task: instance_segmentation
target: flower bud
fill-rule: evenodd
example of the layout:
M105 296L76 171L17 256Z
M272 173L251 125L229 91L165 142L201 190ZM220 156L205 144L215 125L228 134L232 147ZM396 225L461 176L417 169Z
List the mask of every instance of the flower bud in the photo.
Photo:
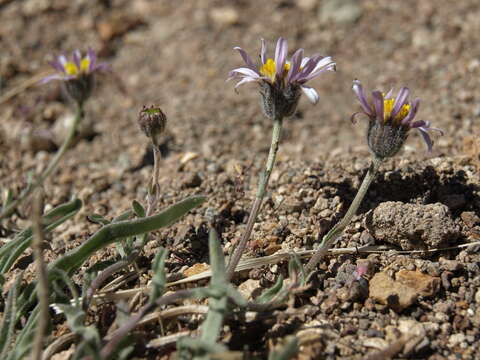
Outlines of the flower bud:
M145 105L139 114L138 121L140 128L144 133L147 137L151 138L152 142L157 147L160 141L160 136L164 131L166 126L167 118L160 108L152 105L152 106L148 108Z

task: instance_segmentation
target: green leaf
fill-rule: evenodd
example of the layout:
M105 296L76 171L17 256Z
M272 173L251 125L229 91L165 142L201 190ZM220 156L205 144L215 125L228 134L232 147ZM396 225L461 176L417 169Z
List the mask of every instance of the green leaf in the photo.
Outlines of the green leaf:
M172 224L189 211L203 203L207 199L203 196L194 196L183 200L175 204L158 214L148 217L114 223L107 225L100 229L91 237L81 245L59 258L48 266L50 270L56 268L65 271L70 274L77 269L92 255L99 250L121 239L150 232Z
M33 235L32 228L30 227L21 232L12 240L0 248L0 274L3 274L9 271L11 267L24 251L30 246ZM42 221L44 225L44 232L48 233L75 215L79 211L82 206L82 202L78 198L68 203L63 204L51 210L42 217Z
M270 288L266 290L257 298L256 302L262 304L270 302L282 289L283 285L283 277L284 276L280 275L277 280L275 284Z
M117 262L117 260L113 259L108 259L110 260L101 261L96 263L90 267L85 271L88 274L92 274L97 273L103 270Z
M133 211L132 210L128 210L118 216L112 220L112 223L116 223L118 222L127 220L132 217L133 213Z
M138 200L133 200L132 205L132 207L134 211L137 216L138 217L142 218L146 216L146 212L142 204L137 201Z
M291 257L288 266L289 275L290 279L292 279L297 278L298 283L303 286L306 282L306 274L303 266L301 262L300 257L295 253L293 251L290 255Z
M13 336L16 322L17 302L18 291L23 277L23 272L17 276L14 284L9 291L3 314L2 324L0 330L0 359L5 359L7 353L11 343Z
M105 218L101 215L97 214L93 213L95 214L88 215L87 218L90 221L97 224L103 225L107 225L111 222L109 220Z
M209 250L211 270L212 272L211 283L213 286L218 285L223 285L227 283L226 276L226 272L225 261L224 257L223 250L219 241L217 231L212 227L209 233Z
M150 298L148 302L153 302L157 300L161 296L162 296L165 290L166 280L165 267L165 263L168 252L164 248L160 248L158 253L156 255L154 261L152 265L153 276L152 281L152 289Z

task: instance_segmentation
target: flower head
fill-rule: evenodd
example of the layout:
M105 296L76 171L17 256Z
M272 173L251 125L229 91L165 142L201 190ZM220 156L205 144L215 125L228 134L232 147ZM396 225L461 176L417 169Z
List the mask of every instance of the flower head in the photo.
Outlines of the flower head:
M357 115L361 114L365 115L369 118L368 139L368 143L371 150L377 157L384 158L394 156L400 149L408 136L409 130L414 128L419 130L427 146L429 151L432 149L433 143L428 132L431 130L437 131L443 136L443 131L439 129L430 127L430 122L422 120L417 121L413 121L418 111L420 101L418 98L409 103L408 99L410 92L408 88L404 87L400 89L396 96L393 96L393 91L391 90L386 94L379 91L372 91L372 102L368 101L360 81L355 80L353 84L353 89L359 100L362 110L352 115L352 122Z
M287 41L283 38L279 38L277 42L274 58L267 58L266 42L262 39L261 41L260 66L255 65L250 56L240 47L233 48L239 51L247 67L236 68L230 72L227 80L236 79L240 79L235 88L245 83L252 82L256 82L260 84L264 110L267 116L273 117L275 112L280 114L282 117L292 115L296 109L301 89L307 97L314 104L318 102L319 96L315 89L305 85L310 80L318 76L323 72L327 70L335 71L335 64L330 57L324 57L319 55L315 55L310 58L303 56L305 50L299 49L294 53L289 61L287 60L288 46Z
M64 82L67 92L73 99L79 103L83 103L90 95L94 85L94 74L98 71L104 71L109 68L107 64L103 63L97 63L97 56L93 49L89 48L84 58L79 50L75 50L72 54L72 59L70 60L64 55L60 55L53 61L50 64L57 72L42 79L40 83L47 83L53 80L59 80Z
M166 126L167 118L161 109L152 105L151 107L142 106L143 107L139 114L138 121L140 128L144 133L147 137L151 138L154 145L158 146L159 142L159 137L164 131Z

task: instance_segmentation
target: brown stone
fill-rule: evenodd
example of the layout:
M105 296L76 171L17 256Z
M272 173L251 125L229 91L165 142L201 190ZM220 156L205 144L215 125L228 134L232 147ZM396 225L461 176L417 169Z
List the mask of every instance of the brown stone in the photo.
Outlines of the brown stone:
M396 273L396 277L397 281L406 286L410 287L420 295L429 297L437 293L440 287L440 278L424 274L418 271L401 270Z
M416 301L418 294L416 290L393 279L384 272L382 272L374 275L369 284L369 297L381 304L387 305L395 311L399 312L411 305Z

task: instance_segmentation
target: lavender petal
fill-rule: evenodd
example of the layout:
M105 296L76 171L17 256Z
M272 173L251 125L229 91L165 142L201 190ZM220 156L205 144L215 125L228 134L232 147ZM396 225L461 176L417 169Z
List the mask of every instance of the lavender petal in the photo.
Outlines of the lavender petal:
M261 42L261 51L260 55L262 64L265 64L267 60L266 55L267 50L267 46L265 41L262 37Z
M287 55L288 51L288 45L286 39L280 37L277 42L275 54L275 55L276 77L281 78L283 74Z
M433 145L433 143L426 129L422 127L418 128L418 129L424 140L427 146L429 153L432 149Z
M311 72L300 79L297 81L306 82L318 76L323 72L328 70L335 71L335 67L336 63L332 61L330 57L327 57L322 59L316 64L314 68Z
M81 55L80 51L78 49L73 51L73 60L78 69L80 69Z
M248 77L244 77L243 79L236 84L234 88L236 89L236 88L245 83L258 81L260 79L256 78Z
M402 87L399 91L397 97L395 98L395 102L390 116L393 120L405 104L408 98L410 92L408 88L404 87Z
M417 98L411 103L411 107L410 110L408 114L402 121L402 125L407 125L411 123L411 122L415 117L417 113L419 107L420 101L421 100Z
M356 119L357 116L360 115L364 115L368 117L369 117L371 116L363 111L358 111L360 112L356 112L350 117L350 121L354 124L357 122Z
M249 68L258 73L258 71L250 56L246 53L246 51L239 47L235 47L234 50L237 50L240 54L244 61L248 67Z
M286 78L287 82L290 82L293 77L299 73L303 56L304 50L302 49L298 49L293 55L291 60L290 69Z
M88 72L90 72L94 71L96 67L97 57L96 53L95 52L92 48L88 48L87 52L87 56L89 59L89 67Z
M324 58L323 57L319 55L315 55L309 59L305 64L299 74L298 74L290 80L299 82L301 81L305 82L305 78L314 70L319 61L320 61Z
M420 121L416 121L409 125L411 129L412 128L421 128L419 127L425 128L429 128L430 125L429 122L422 120L418 120Z
M43 78L38 82L41 84L45 84L51 81L56 80L62 80L65 78L62 75L58 74L52 74L54 75L50 75Z
M238 76L238 75L242 76L246 76L258 79L260 76L258 73L249 68L248 68L243 67L232 70L229 74L230 77L230 74L236 74L233 76Z
M379 91L374 91L373 90L372 95L374 99L374 106L377 119L381 124L385 121L384 116L384 101L383 94Z
M57 60L59 59L55 59L55 60L48 63L56 70L60 72L66 73L65 72L65 70L61 63Z
M360 81L358 80L354 80L353 85L353 90L357 97L359 101L361 106L365 112L368 116L373 116L374 112L367 100L367 99Z

